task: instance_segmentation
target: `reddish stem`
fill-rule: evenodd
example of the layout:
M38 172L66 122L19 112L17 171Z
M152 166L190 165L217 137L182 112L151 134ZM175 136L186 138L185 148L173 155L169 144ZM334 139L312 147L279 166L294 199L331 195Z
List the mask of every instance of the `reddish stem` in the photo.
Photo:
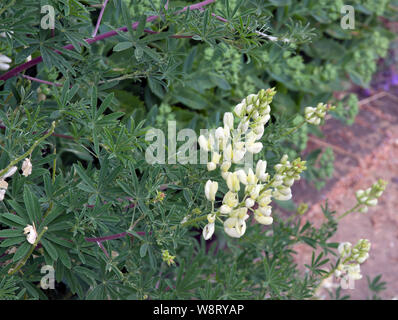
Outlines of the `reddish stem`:
M108 0L104 0L99 16L97 22L95 29L92 35L92 37L95 37L98 31L99 27L100 26L103 15L104 12L107 4Z
M131 234L126 232L122 232L122 233L115 234L107 236L102 237L86 238L84 239L88 242L93 242L100 243L105 241L118 239L123 238L127 235L131 236L129 237L135 237ZM138 231L137 234L142 236L146 235L144 231Z
M23 74L22 77L27 79L33 81L49 85L57 86L58 87L62 87L62 84L55 83L40 79L36 78Z
M19 73L34 66L43 61L42 56L40 56L16 67L11 70L0 76L0 80L7 80L15 76ZM96 36L92 38L84 39L89 44L91 44L104 39L118 35L118 31L121 32L127 32L128 30L127 26L118 29L107 32ZM189 6L187 6L177 12L179 14L188 10L188 8L191 10L196 10L201 8L204 6L214 2L216 0L208 0ZM151 22L159 18L161 16L151 16L147 18L146 23ZM63 49L70 50L74 48L73 44L70 44L63 47ZM134 22L132 25L132 29L137 29L139 22ZM61 53L55 50L59 54Z

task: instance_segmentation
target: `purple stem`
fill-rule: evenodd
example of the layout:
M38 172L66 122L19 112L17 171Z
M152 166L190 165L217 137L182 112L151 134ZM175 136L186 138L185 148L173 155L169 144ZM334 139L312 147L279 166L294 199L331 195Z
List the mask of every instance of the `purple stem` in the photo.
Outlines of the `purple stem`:
M41 83L55 86L60 87L62 87L62 84L55 83L40 79L36 78L23 74L22 77L23 77L29 80Z
M34 66L43 61L42 55L16 67L11 70L0 76L0 80L4 80L5 81L15 76L19 73ZM104 39L118 35L118 31L123 32L127 32L128 28L126 26L118 29L107 32L96 36L92 38L84 39L89 44L91 44ZM196 10L201 8L204 6L214 2L216 0L208 0L189 6L184 7L184 8L177 12L177 14L187 11L188 9L192 10ZM146 23L151 22L159 18L159 16L151 16L147 18ZM63 49L70 50L74 48L73 44L70 44L63 47ZM134 22L132 25L132 29L137 29L139 22ZM57 52L55 49L55 52L59 53L61 52Z
M98 241L97 242L98 246L99 246L107 257L108 259L109 257L109 255L107 251L104 247L102 243Z
M92 35L92 37L95 37L98 31L103 15L104 12L107 4L108 0L104 0L99 16L97 22L95 29Z
M122 232L124 233L120 233L107 236L103 237L87 238L84 239L88 242L93 242L100 243L105 241L117 239L125 237L127 235L128 235L132 237L134 236L126 232ZM137 234L144 236L146 232L142 231L138 231Z

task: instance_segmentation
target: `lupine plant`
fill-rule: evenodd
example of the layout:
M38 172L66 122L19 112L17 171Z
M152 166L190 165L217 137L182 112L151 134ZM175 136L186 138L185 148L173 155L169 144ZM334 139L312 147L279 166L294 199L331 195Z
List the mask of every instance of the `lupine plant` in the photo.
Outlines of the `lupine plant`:
M326 202L322 210L326 219L319 228L305 218L306 205L290 202L290 214L280 211L280 206L294 198L291 187L307 169L308 163L299 156L305 147L301 138L324 122L326 112L339 113L328 90L329 80L338 81L346 69L334 70L317 44L320 40L315 28L340 39L348 46L365 45L368 32L379 32L378 15L384 14L388 1L377 7L356 4L371 25L359 37L353 33L328 29L338 18L336 6L322 6L316 1L305 1L298 5L288 1L205 1L194 3L160 1L136 2L120 0L22 1L7 0L0 3L0 127L0 299L311 299L325 280L332 275L360 280L358 266L371 255L369 242L362 240L354 247L329 241L338 228L338 221L349 214L364 214L368 207L376 204L386 185L381 180L369 189L356 193L358 203L351 209L338 215ZM148 163L146 153L152 142L146 138L151 128L166 130L171 121L177 123L177 129L192 129L200 136L188 148L209 154L205 163ZM311 262L302 266L296 264L294 247L298 244L309 245L313 251ZM54 9L54 28L43 28L41 8L48 5ZM43 289L41 270L45 267L53 268L54 288ZM314 91L301 83L295 88L292 83L308 81L304 76L319 73L319 88ZM386 50L388 32L380 29L378 46L368 46L380 55ZM172 146L173 132L168 130L165 148L169 156L175 156ZM311 56L311 62L303 64L300 55ZM185 141L177 139L175 149L184 145ZM373 62L377 55L372 51L367 59ZM348 52L344 66L353 63ZM201 135L199 129L209 129L209 134ZM354 70L364 65L355 60ZM281 78L278 68L289 78Z

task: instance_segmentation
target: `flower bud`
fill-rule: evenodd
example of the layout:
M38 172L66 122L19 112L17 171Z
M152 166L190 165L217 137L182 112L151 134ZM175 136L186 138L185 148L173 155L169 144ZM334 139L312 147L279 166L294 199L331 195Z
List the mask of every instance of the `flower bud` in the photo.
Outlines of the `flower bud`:
M208 180L205 186L205 194L206 198L210 201L215 201L215 196L218 189L218 184L217 182L213 182L210 180Z

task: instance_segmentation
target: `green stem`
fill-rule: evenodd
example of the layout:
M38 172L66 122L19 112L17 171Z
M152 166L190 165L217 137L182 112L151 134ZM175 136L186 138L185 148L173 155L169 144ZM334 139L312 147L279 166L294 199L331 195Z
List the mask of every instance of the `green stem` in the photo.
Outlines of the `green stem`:
M287 136L291 134L303 126L306 122L306 120L304 120L295 127L291 129L282 135L281 137L283 137Z
M198 217L188 221L182 224L182 226L185 226L196 223L197 222L203 221L203 220L207 219L207 215L203 215L205 216Z
M38 236L36 240L23 260L20 261L15 268L10 269L8 272L9 275L12 275L18 271L24 265L31 255L38 244L40 240L43 235L48 229L47 227L44 227L40 234Z
M0 177L4 176L11 168L19 162L21 161L32 153L33 151L39 144L53 133L55 128L55 121L54 121L49 131L43 136L36 141L34 143L29 149L29 150L22 155L17 158L9 163L9 165L4 169L0 171Z
M341 215L338 217L337 218L338 221L345 217L346 216L350 213L356 210L361 204L359 203L357 203L354 207L349 210L345 212Z

